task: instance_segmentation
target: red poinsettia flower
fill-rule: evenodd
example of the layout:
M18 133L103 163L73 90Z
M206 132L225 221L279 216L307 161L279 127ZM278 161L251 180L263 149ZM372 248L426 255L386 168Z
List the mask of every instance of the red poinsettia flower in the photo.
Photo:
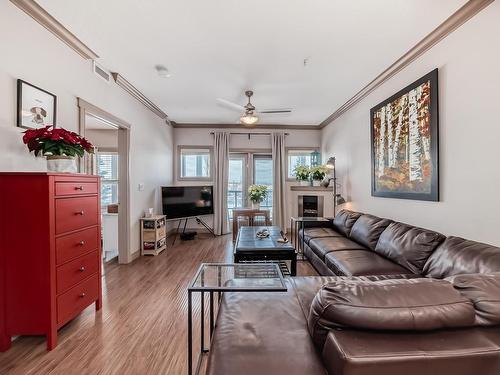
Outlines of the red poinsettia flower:
M24 132L23 139L23 143L26 144L30 152L34 152L36 156L41 155L55 155L78 156L83 156L84 152L93 153L93 146L89 141L75 133L62 128L58 128L54 129L51 125L46 127L37 129L29 129Z

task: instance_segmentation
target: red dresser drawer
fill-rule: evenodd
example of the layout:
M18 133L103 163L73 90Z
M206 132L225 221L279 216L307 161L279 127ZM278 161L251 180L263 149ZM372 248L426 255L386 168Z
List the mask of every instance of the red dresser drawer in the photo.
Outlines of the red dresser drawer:
M89 226L98 224L98 196L92 196L90 197L66 198L56 199L55 210L56 234L60 234L74 230L77 230Z
M57 297L57 323L60 325L65 323L79 314L82 310L93 302L98 298L98 276L97 274L75 286L63 294Z
M58 265L80 256L90 251L98 248L99 234L98 227L94 227L61 237L56 238L56 264Z
M57 278L56 284L57 294L61 293L75 285L98 271L99 265L99 259L98 252L96 251L80 257L63 265L58 267L56 272Z
M55 182L55 196L66 196L86 194L97 194L98 186L97 182L75 182Z

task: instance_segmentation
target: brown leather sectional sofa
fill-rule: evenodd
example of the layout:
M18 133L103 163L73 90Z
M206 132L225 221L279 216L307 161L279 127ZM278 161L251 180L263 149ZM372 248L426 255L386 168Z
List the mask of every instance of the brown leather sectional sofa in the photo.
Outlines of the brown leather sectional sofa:
M456 237L446 237L436 232L373 216L344 210L327 226L306 228L302 236L305 243L305 255L322 276L287 278L288 291L284 293L225 293L221 304L208 362L207 375L319 374L342 375L446 375L500 375L500 248Z

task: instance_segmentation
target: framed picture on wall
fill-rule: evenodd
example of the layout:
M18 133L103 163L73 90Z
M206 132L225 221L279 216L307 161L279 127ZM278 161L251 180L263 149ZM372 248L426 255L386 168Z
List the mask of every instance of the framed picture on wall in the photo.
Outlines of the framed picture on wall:
M18 79L17 82L17 126L24 128L33 129L44 127L48 125L56 126L56 114L57 100L56 96L51 93L22 80Z
M370 113L372 164L372 196L432 201L439 201L439 144L438 81L438 69L435 69L389 98L371 109Z

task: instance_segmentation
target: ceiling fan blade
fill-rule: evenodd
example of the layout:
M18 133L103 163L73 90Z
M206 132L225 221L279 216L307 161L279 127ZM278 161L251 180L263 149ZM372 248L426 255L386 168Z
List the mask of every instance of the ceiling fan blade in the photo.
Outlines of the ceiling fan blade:
M245 111L245 107L241 105L234 103L225 99L219 98L217 98L216 101L219 105L236 111L243 112Z
M280 109L271 109L259 110L256 112L263 114L274 114L291 113L292 111L292 109L287 108L284 108Z

